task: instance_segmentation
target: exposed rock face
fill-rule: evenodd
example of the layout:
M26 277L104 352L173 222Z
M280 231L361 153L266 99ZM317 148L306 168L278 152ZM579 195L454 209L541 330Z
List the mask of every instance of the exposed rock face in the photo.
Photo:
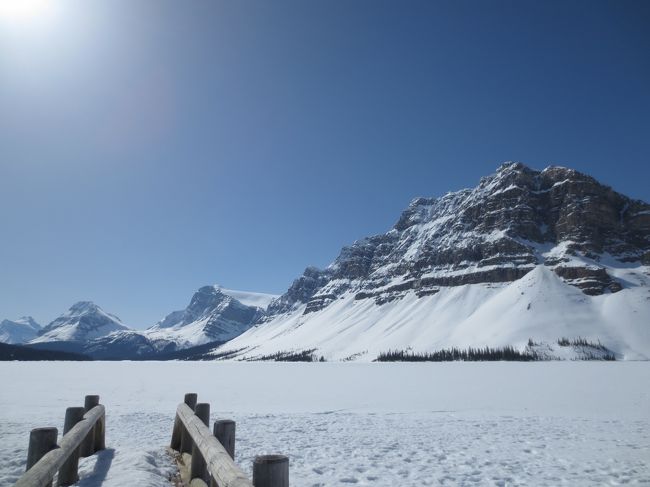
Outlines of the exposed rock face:
M564 279L568 283L580 288L585 294L592 295L600 295L606 290L613 292L619 292L622 288L621 284L613 279L604 268L592 267L566 267L559 265L554 268L555 273Z
M407 290L415 290L419 297L434 294L442 287L468 284L509 282L519 279L537 265L542 264L552 269L568 283L591 295L620 291L621 285L598 264L603 259L615 259L621 262L650 263L650 205L624 196L584 174L562 167L549 167L542 171L533 170L520 163L505 163L494 174L481 180L477 187L448 194L440 198L418 198L412 202L389 232L361 240L343 249L333 264L323 271L309 267L286 293L270 306L266 320L306 303L305 314L322 309L348 290L355 290L357 299L374 298L378 304L400 298Z
M307 303L315 295L318 290L328 283L331 273L326 270L325 271L312 267L308 267L304 272L302 276L295 280L287 292L269 305L267 312L270 315L280 314L291 310L295 303Z

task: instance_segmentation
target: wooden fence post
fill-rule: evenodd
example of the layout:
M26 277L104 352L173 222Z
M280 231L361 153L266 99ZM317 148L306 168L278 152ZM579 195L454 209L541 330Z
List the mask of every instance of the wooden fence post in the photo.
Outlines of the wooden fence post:
M191 438L182 425L180 425L180 433L181 431L180 444L178 450L181 454L191 452L192 442ZM189 393L185 395L184 402L190 409L195 410L197 403L198 397L196 393ZM172 438L172 442L175 440Z
M86 457L90 456L95 453L95 436L99 429L100 428L96 427L91 430L86 438L82 443L80 449L80 457ZM90 410L99 404L99 395L85 395L84 408L85 412L91 411Z
M38 441L30 445L27 464L29 468L18 480L14 486L19 487L38 487L49 486L58 473L58 480L57 485L70 485L78 479L78 460L81 445L99 421L104 418L105 412L104 406L100 404L86 413L83 407L73 408L67 408L64 426L64 433L57 447L52 449L36 461L40 455L35 446ZM56 429L53 428L52 441L56 441Z
M74 484L79 480L78 473L79 447L72 452L70 456L62 466L59 471L58 482L58 486L65 486ZM78 422L82 421L86 410L82 407L70 407L66 409L63 436L74 427Z
M51 427L47 427L43 428L35 428L30 433L27 459L26 470L27 471L39 461L45 454L54 449L57 448L57 440L58 432L57 428ZM52 483L51 481L45 487L51 487Z
M208 483L209 479L207 473L207 466L205 461L197 446L192 442L190 478L192 479L197 478L201 479ZM195 415L207 426L209 425L210 417L210 407L209 403L197 403L195 409Z
M174 450L179 451L181 450L182 432L183 427L177 414L175 417L174 424L170 446ZM198 397L196 393L189 393L184 396L184 403L194 410L197 402Z
M253 483L254 487L289 487L289 458L283 455L264 455L255 457L253 465Z
M197 404L198 396L196 393L186 393L184 397L184 403L189 406L192 410L195 410Z
M219 420L214 422L213 433L214 435L234 461L235 454L236 424L234 420Z
M93 439L94 443L93 448L94 452L100 451L105 449L105 443L106 421L106 417L105 412L97 421L94 428L94 437Z

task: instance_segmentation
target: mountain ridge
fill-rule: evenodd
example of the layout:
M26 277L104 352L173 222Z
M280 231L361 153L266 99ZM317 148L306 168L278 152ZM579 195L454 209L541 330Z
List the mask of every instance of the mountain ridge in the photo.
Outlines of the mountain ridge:
M74 333L59 332L81 315L99 312L118 328L78 340L87 342L81 352L110 357L170 353L186 347L201 346L202 358L210 355L203 347L210 342L227 342L213 350L213 356L246 359L273 356L283 352L314 350L331 360L354 359L370 360L389 349L419 350L426 352L451 346L524 346L531 339L552 343L564 337L582 336L603 342L622 358L650 358L650 314L650 204L629 198L590 176L562 166L550 166L538 172L516 161L501 164L494 174L480 178L476 187L463 189L435 198L415 197L387 232L358 240L344 248L325 270L310 266L279 296L229 290L218 285L204 286L195 292L187 308L173 312L146 330L132 330L90 302L80 302L43 329L35 342L74 337Z
M84 354L97 359L109 359L114 360L157 356L161 353L165 356L180 350L212 342L221 343L248 329L263 312L262 308L251 304L266 304L277 296L267 294L232 290L216 285L204 286L194 293L188 306L183 310L170 313L156 324L144 330L135 330L124 325L118 317L107 312L91 301L81 301L74 304L64 313L44 327L28 335L16 337L20 344L26 344L33 348ZM244 304L240 300L252 305Z
M415 198L402 213L393 227L385 233L361 239L343 248L332 264L324 269L308 267L280 298L271 303L266 314L254 328L217 349L214 354L243 349L237 356L241 358L272 355L283 350L318 350L330 358L341 359L363 352L377 340L370 332L378 322L385 323L382 333L394 333L395 327L408 327L410 336L385 345L431 349L435 347L505 344L494 337L483 337L475 343L470 335L459 343L453 340L450 330L441 336L427 335L427 321L436 321L423 314L418 316L422 324L413 323L413 314L427 302L433 313L450 294L476 311L482 306L469 295L492 289L503 291L542 266L544 270L538 277L540 287L561 285L567 294L589 300L574 305L557 297L554 303L568 313L586 313L599 323L609 323L598 330L602 335L614 326L604 310L610 303L632 295L645 299L633 288L648 289L647 277L650 260L650 204L626 197L588 175L560 166L550 166L540 172L517 162L501 164L494 174L481 178L476 187L448 193L438 198ZM650 345L647 328L631 316L637 330L625 339L611 337L615 345L636 357L649 357ZM345 330L362 327L354 336L341 330L348 339L338 346L336 336L324 337L321 328L335 329L338 321ZM405 309L390 319L375 314L379 308L386 313L406 299L414 309ZM451 322L459 326L469 318L443 306ZM637 300L634 304L642 316L649 316L650 303ZM356 306L368 316L345 315ZM558 332L571 333L569 323L565 320ZM632 335L640 335L640 349L630 342ZM509 334L520 345L526 338ZM524 321L529 318L522 310L518 319ZM322 339L311 339L305 330L311 330L311 334ZM575 332L591 330L575 326ZM561 338L544 336L548 341ZM489 292L482 300L493 298ZM331 310L339 308L339 317Z

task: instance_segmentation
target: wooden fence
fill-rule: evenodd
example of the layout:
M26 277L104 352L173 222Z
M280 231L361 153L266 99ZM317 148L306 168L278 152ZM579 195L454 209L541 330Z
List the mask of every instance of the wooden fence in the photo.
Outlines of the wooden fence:
M251 481L234 462L235 448L235 422L230 420L221 420L214 423L213 432L209 428L210 405L206 403L197 403L197 394L191 393L185 395L184 402L178 406L175 419L170 448L178 453L181 472L185 470L187 478L185 483L193 487L289 487L289 462L287 457L282 455L266 455L256 457L253 463L253 480Z
M15 487L50 487L58 471L57 486L64 486L72 485L78 481L78 462L80 457L87 457L105 448L105 407L99 403L99 395L89 395L85 397L84 407L71 407L66 409L63 436L57 446L58 429L53 427L39 428L33 429L30 433L27 460L26 473L16 482Z

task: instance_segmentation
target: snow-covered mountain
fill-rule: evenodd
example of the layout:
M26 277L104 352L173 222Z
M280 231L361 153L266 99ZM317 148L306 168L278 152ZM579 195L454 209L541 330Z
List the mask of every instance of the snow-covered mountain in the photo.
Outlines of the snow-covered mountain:
M227 341L244 332L264 314L264 309L276 296L264 294L229 290L218 286L204 286L195 293L186 309L172 312L154 326L144 332L149 339L169 341L176 343L178 348L184 348L214 341Z
M165 354L186 348L213 342L224 342L245 331L264 314L264 308L278 296L260 293L230 290L217 286L205 286L195 293L186 309L173 312L147 330L133 330L124 325L118 317L104 311L92 302L79 302L47 326L23 337L21 343L29 342L30 347L35 348L80 353L99 359L122 359L152 357L161 353ZM17 335L15 323L23 330L26 325L17 322L3 322L2 330L11 330L14 340Z
M84 342L109 335L114 332L128 330L129 328L123 324L119 318L102 310L98 305L88 301L82 301L73 305L68 311L57 318L39 331L38 335L31 343L37 343L57 341Z
M526 346L529 338L554 344L562 337L582 337L598 341L625 358L650 358L650 205L620 194L586 175L564 167L550 167L538 172L519 163L505 163L494 174L481 180L477 187L447 194L440 198L415 198L389 232L361 240L342 250L338 258L326 269L307 268L283 296L273 301L254 327L213 352L249 359L281 352L312 350L326 358L373 360L381 351L398 350L430 351L453 346Z
M11 344L21 344L29 341L36 337L41 328L41 326L30 316L22 317L16 320L10 320L6 319L0 322L0 342Z

